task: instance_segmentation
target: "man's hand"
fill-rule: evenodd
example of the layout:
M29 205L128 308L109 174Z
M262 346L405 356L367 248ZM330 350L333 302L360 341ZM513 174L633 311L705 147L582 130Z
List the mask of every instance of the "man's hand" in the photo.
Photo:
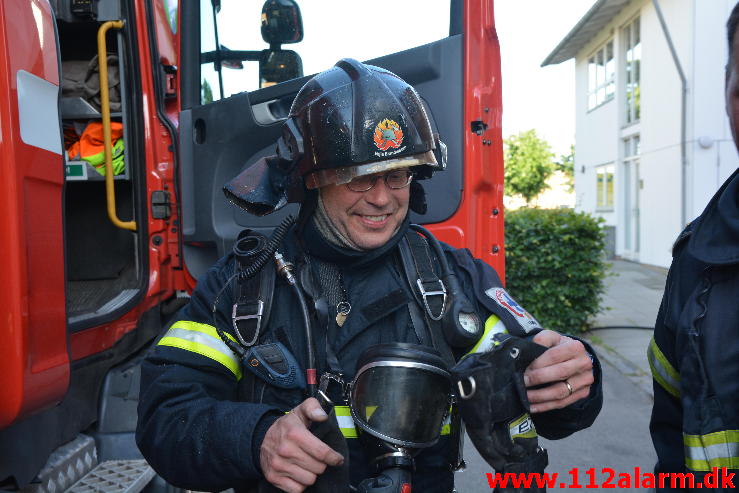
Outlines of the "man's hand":
M545 330L534 336L533 341L549 349L529 365L524 374L524 380L527 387L549 384L539 389L529 389L526 394L531 405L531 413L537 413L565 407L589 395L591 385L594 381L592 362L583 344L579 341L550 330Z
M278 418L266 432L260 451L260 464L266 480L277 487L289 493L300 493L315 482L318 475L322 474L328 466L337 466L343 463L344 458L312 434L307 428L312 421L325 421L327 416L316 399L310 397L284 416Z

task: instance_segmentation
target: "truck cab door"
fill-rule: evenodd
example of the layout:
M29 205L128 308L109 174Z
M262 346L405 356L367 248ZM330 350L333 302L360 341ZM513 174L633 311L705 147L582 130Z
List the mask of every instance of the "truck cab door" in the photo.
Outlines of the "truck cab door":
M424 216L411 215L412 221L430 225L439 239L460 247L469 246L475 254L502 268L502 248L494 249L490 243L493 238L502 246L502 216L489 220L496 200L502 208L502 156L500 146L486 146L483 142L500 141L500 77L491 1L418 2L406 13L369 7L367 2L333 2L329 5L297 0L303 10L305 41L289 46L302 56L304 66L309 67L310 57L322 50L336 52L325 64L309 70L313 73L328 69L341 58L349 57L362 59L363 50L342 48L342 38L360 39L378 49L368 63L391 70L416 88L425 104L432 127L448 147L448 169L424 182L429 210ZM251 14L234 0L196 0L182 4L181 23L182 59L180 64L183 102L179 130L183 260L190 274L196 279L220 257L229 251L239 231L247 227L268 233L288 214L296 215L298 206L291 204L269 216L259 217L248 214L229 203L221 191L223 184L265 155L275 154L275 144L294 97L309 77L301 77L262 87L256 69L249 75L249 51L268 47L259 36L247 36L252 22L259 34L258 10ZM445 18L437 37L415 47L413 37L407 49L392 36L367 31L368 15L376 16L378 27L390 20L402 19L399 29L415 29L414 33L425 34L412 14L420 11ZM328 41L316 46L303 46L311 36L327 39L324 31L329 32ZM330 16L310 13L308 8L332 9ZM243 33L243 43L228 30L231 25ZM329 35L333 28L348 29L344 34ZM491 58L487 61L469 60L471 55ZM256 84L240 86L236 83L243 78ZM495 250L497 260L484 256ZM474 86L470 81L469 72L475 76ZM311 20L321 19L320 24L311 24Z
M0 346L0 430L25 412L50 407L62 398L69 383L65 301L63 219L64 162L59 112L59 67L54 18L49 2L36 0L4 0L0 5L0 69L0 157L2 173L0 181L0 251L3 265L0 269L0 304L3 316L3 340Z

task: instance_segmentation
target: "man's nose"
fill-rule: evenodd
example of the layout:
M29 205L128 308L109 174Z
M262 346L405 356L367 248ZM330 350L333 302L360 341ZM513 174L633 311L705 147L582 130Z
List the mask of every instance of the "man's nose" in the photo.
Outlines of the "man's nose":
M392 191L385 182L384 177L377 177L374 187L364 193L364 200L369 203L378 207L382 207L388 204L392 199Z

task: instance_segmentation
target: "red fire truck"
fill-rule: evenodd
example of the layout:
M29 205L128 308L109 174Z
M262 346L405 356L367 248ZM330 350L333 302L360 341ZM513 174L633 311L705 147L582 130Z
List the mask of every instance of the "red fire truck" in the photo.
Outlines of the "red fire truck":
M442 241L468 249L503 273L501 90L499 48L495 31L492 0L457 0L420 3L426 15L449 17L448 28L433 41L405 49L386 34L364 31L367 22L353 6L342 15L323 1L303 0L302 13L294 0L268 0L253 7L255 15L244 15L240 9L253 0L3 0L0 4L0 281L2 336L0 343L0 491L64 491L79 481L126 481L129 492L142 488L154 474L143 463L134 443L138 389L138 364L176 310L184 304L198 277L230 248L239 231L246 227L268 231L295 210L293 206L263 219L230 206L220 190L223 183L262 156L270 154L294 96L305 81L300 58L320 49L308 47L312 32L330 36L332 28L342 24L386 51L369 62L397 73L419 90L434 126L448 146L449 169L426 183L429 213L413 220L426 224ZM403 5L356 2L373 5L377 16L402 20L411 28L420 12L403 12ZM252 24L268 43L227 38L226 30L247 32ZM356 54L343 52L341 34L321 49L337 51L333 61ZM324 9L311 19L323 19L321 26L309 23L308 7ZM291 42L295 51L282 48Z

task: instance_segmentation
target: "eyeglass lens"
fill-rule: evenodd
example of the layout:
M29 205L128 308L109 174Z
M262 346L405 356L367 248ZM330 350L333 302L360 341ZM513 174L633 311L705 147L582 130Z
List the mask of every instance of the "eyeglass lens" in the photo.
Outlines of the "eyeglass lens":
M396 170L382 175L372 175L360 176L352 179L347 185L351 191L367 191L374 187L378 178L383 178L388 187L392 189L399 189L403 188L409 184L413 174L407 170Z

